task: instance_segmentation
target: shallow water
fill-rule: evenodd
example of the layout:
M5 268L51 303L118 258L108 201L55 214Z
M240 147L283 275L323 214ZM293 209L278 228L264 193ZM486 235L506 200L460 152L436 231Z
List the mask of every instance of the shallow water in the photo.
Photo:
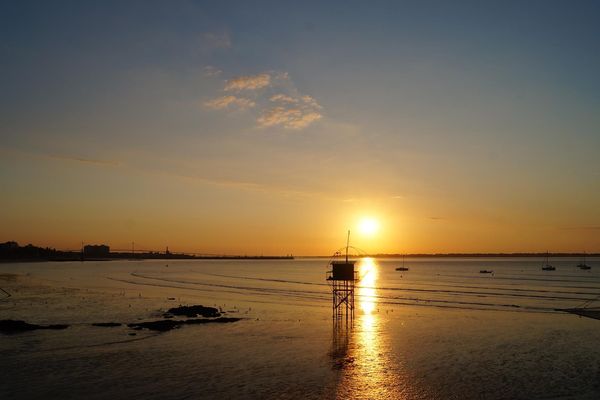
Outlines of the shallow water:
M4 398L109 398L140 397L162 399L201 398L462 399L600 398L600 321L557 312L555 308L574 307L600 297L600 260L590 258L591 272L576 269L577 259L555 259L556 272L544 272L536 259L406 259L409 272L394 271L400 260L363 260L359 266L362 280L357 288L355 320L349 326L332 323L330 288L325 280L327 259L305 259L274 261L128 261L64 263L0 264L0 289L0 297L0 319L20 319L33 323L66 323L72 325L64 331L39 331L0 336L0 391ZM95 322L131 322L160 319L163 311L180 304L200 304L219 307L228 315L244 318L237 323L187 326L164 333L133 331L125 326L112 328L90 326ZM494 270L494 275L478 273L482 269Z

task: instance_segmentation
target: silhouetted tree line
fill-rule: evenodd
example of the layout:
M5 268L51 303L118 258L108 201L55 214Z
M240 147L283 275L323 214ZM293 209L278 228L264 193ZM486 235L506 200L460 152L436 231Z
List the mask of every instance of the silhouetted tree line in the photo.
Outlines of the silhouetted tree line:
M69 252L57 250L49 247L44 248L35 246L31 244L27 244L26 246L20 246L16 241L10 241L0 244L0 259L5 260L76 260L80 258L80 253L74 252Z
M52 261L99 260L122 259L239 259L244 260L263 259L294 259L290 256L241 256L223 255L207 256L179 253L150 251L138 252L111 252L107 245L86 245L83 252L79 251L63 251L48 247L44 248L35 246L31 244L24 246L20 246L14 240L0 244L0 260L5 261Z

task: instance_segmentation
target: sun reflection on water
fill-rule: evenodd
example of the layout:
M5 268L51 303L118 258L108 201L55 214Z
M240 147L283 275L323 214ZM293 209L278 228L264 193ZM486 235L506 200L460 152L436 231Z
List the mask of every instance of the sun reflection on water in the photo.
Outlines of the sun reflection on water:
M342 370L342 375L337 387L337 398L342 399L350 398L373 399L404 398L403 390L399 388L401 377L389 357L390 347L389 338L384 328L385 322L379 311L377 282L379 275L379 266L373 258L363 258L357 264L359 275L359 281L357 287L357 314L356 325L348 332L347 352L343 352L344 356L336 362L336 366Z
M359 284L357 296L359 299L359 307L366 316L372 314L375 309L376 303L376 287L375 287L378 276L378 268L373 258L362 258L358 264L359 270Z

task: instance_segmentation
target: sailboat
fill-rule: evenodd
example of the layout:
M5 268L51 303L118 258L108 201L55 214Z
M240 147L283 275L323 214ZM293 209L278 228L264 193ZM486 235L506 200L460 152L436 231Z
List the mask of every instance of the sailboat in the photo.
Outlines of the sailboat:
M583 270L590 270L591 268L591 266L587 265L585 261L585 252L583 255L583 262L577 265L577 267Z
M404 266L404 256L403 254L402 261L402 265L401 267L397 267L396 270L397 271L408 271L409 269L409 268Z
M556 268L553 266L549 264L548 259L548 251L545 260L541 269L545 271L554 271Z

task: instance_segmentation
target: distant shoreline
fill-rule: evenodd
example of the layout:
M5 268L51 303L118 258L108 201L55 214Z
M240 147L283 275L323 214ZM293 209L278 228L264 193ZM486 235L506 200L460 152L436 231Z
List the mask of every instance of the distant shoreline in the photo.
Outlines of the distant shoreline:
M0 264L5 263L17 263L40 262L106 262L120 260L132 261L155 260L167 261L180 260L256 260L293 260L294 256L192 256L176 257L178 256L158 257L153 256L149 257L140 256L132 257L125 257L83 258L79 257L43 258L0 258Z
M0 258L0 264L7 263L52 262L97 262L122 260L131 261L158 260L164 261L175 260L238 260L242 261L265 260L284 260L307 259L315 258L326 259L332 258L332 256L317 255L301 256L238 256L234 255L212 256L198 256L178 255L172 254L168 256L153 254L148 255L138 254L134 256L116 253L116 256L102 257L97 258L93 257L81 258L80 254L73 253L66 257L48 258ZM417 254L367 254L363 255L349 254L350 258L369 257L379 259L418 258L471 258L475 259L480 258L546 258L546 253L446 253L427 254L419 253ZM584 253L549 253L547 257L556 258L566 258L583 257ZM586 253L585 257L600 257L600 253Z
M135 260L236 260L270 260L295 259L292 255L279 256L259 255L198 254L190 253L180 253L170 252L168 249L164 252L141 250L128 252L118 251L111 251L107 245L92 245L82 246L81 251L65 251L47 247L43 248L29 244L25 246L21 246L16 242L10 242L0 243L0 262L35 262L52 261L56 262L77 261L83 262L90 261Z
M108 245L83 245L81 251L67 250L59 250L47 247L43 248L32 245L21 246L15 241L10 242L0 243L0 263L15 262L32 262L53 261L57 262L78 261L147 260L275 260L287 260L315 258L332 259L332 255L309 255L305 256L281 255L242 255L208 254L177 252L170 252L167 247L165 252L148 250L128 251L111 251ZM543 258L547 257L556 258L576 257L580 258L587 257L599 257L600 253L564 252L514 252L506 253L406 253L349 254L352 258L363 257L370 257L380 259L403 258L497 258Z
M547 256L552 258L569 257L600 257L600 253L549 253L543 252L545 253L438 253L428 254L424 253L406 254L363 254L365 255L350 254L349 257L367 257L384 259L385 258L459 258L543 258ZM296 258L330 258L333 256L296 256Z

